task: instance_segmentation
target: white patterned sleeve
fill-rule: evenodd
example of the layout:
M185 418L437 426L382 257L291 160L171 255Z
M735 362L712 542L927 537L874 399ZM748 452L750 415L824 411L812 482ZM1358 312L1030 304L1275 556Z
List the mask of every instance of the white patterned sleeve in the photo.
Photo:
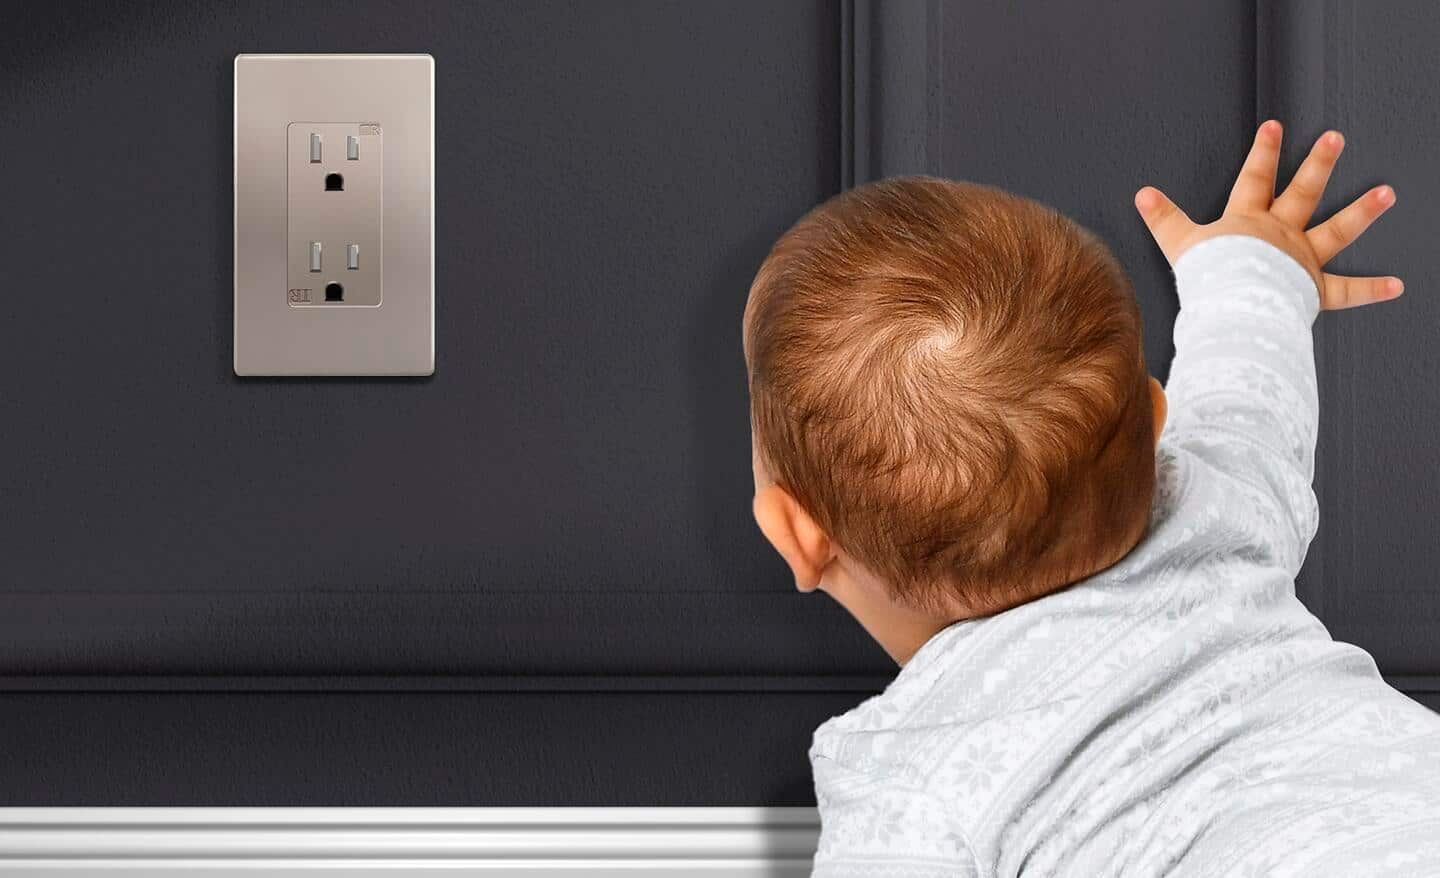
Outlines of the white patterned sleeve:
M872 773L856 771L823 756L813 761L822 831L813 864L812 878L978 878L978 866L962 832L953 823L953 816L937 796Z
M1180 309L1174 328L1175 353L1166 387L1170 415L1161 439L1182 446L1234 479L1236 514L1253 510L1275 534L1274 549L1293 577L1298 571L1318 526L1318 505L1312 484L1319 413L1312 330L1320 305L1314 278L1293 257L1262 239L1241 235L1223 235L1201 241L1183 253L1173 267Z

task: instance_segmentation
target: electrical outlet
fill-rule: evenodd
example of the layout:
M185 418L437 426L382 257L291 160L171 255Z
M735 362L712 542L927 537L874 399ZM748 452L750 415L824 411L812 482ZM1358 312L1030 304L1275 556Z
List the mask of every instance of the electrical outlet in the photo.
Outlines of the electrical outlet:
M241 55L235 57L234 148L234 368L237 375L430 375L434 370L433 59L428 55Z
M291 307L376 307L382 305L383 249L382 196L383 147L382 126L373 123L355 124L293 122L288 126L287 149L288 284L287 299Z

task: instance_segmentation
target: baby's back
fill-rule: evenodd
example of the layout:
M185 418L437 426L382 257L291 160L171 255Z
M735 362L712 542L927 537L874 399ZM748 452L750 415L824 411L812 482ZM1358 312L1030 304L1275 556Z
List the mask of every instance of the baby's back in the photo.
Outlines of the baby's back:
M1063 875L1295 875L1440 874L1440 717L1384 684L1366 651L1334 640L1293 595L1293 568L1301 560L1276 549L1259 489L1216 469L1205 450L1162 442L1151 533L1122 563L1075 586L992 617L956 623L924 645L887 691L817 729L811 753L827 833L816 861L816 874L848 874L845 866L827 867L826 847L843 839L846 850L906 851L914 868L892 874Z
M1072 707L1057 719L1051 740L1035 740L1034 767L1020 769L1008 804L997 798L991 820L1018 821L1032 833L1024 840L1000 827L997 850L1017 874L1134 875L1400 875L1407 856L1440 868L1440 717L1385 684L1366 651L1334 640L1295 597L1290 574L1245 531L1245 515L1235 515L1237 486L1180 449L1162 448L1163 503L1178 503L1173 521L1162 522L1132 571L1120 571L1139 594L1123 596L1124 586L1102 587L1096 596L1077 595L1080 604L1108 608L1119 598L1130 606L1095 626L1084 608L1057 627L1083 643L1077 664L1104 667L1082 690L1063 689Z
M864 874L869 863L895 864L890 875L1296 875L1440 874L1440 717L1386 686L1367 652L1335 640L1295 597L1294 582L1318 526L1318 502L1311 485L1319 406L1310 329L1319 307L1315 283L1292 257L1260 239L1231 235L1196 243L1174 264L1181 309L1168 385L1172 413L1157 449L1156 487L1147 536L1120 563L1062 590L995 615L955 623L925 643L884 693L818 728L810 752L823 824L816 875Z

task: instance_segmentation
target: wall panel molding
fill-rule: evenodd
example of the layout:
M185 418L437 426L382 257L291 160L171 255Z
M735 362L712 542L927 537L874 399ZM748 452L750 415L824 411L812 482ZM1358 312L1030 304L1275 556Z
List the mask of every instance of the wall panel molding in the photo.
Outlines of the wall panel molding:
M0 802L10 805L803 805L813 801L805 749L814 726L881 687L894 664L832 600L797 594L753 523L739 317L747 286L769 245L797 215L838 188L839 4L652 5L618 17L608 8L434 2L419 16L406 5L373 5L361 21L343 0L272 9L185 1L88 14L36 4L6 18L0 115L17 151L0 170L0 187L27 218L0 246L8 286L54 294L16 298L0 330L0 359L9 365L0 455L0 516L7 524L0 597ZM236 378L231 368L232 58L239 52L427 52L436 59L437 169L452 197L436 196L437 375L419 381ZM98 126L129 146L105 175L77 175L92 147L70 132ZM91 268L57 255L60 239L92 240L90 263L110 265L112 281L97 287ZM155 114L147 95L178 111Z
M1413 298L1357 312L1321 315L1313 329L1321 409L1314 484L1321 509L1319 528L1297 581L1297 594L1338 638L1365 647L1397 688L1434 707L1440 702L1434 683L1440 670L1436 631L1440 616L1432 591L1434 496L1437 474L1428 438L1433 432L1434 393L1416 392L1408 370L1433 371L1423 360L1429 343L1416 337L1412 328L1432 322L1424 300ZM1320 133L1332 127L1347 135L1348 147L1311 222L1319 223L1379 182L1394 183L1403 204L1326 268L1340 274L1397 273L1413 284L1435 274L1429 235L1433 174L1418 167L1414 154L1427 151L1433 121L1429 97L1410 83L1433 80L1434 7L1399 1L1378 16L1354 0L1260 0L1256 7L1256 122L1274 116L1287 126L1279 174L1286 183Z
M9 530L0 582L0 691L310 690L328 677L341 689L495 691L534 678L519 691L630 691L797 691L782 679L884 674L890 662L838 606L796 593L753 523L739 310L756 266L782 228L839 184L839 4L769 4L687 9L659 5L621 17L604 10L439 2L423 17L385 6L360 23L336 0L272 12L183 1L92 18L36 5L10 20L5 45L15 74L0 84L0 118L27 143L60 142L9 162L4 191L27 211L26 233L0 247L13 285L85 295L85 333L33 296L0 329L0 353L20 362L43 346L48 368L7 386L0 501ZM437 197L438 374L422 381L235 378L229 362L233 55L280 45L294 52L425 50L435 56L437 118L454 133L435 156L454 198ZM114 174L79 182L74 119L97 120L139 143ZM89 275L46 251L61 230L98 242L117 279L99 296ZM173 125L192 146L160 173L152 144L174 141ZM162 94L186 113L143 121L145 95ZM127 47L94 76L96 44Z
M918 0L902 3L882 3L871 0L842 0L841 8L841 189L899 174L939 173L943 140L940 81L944 57L941 25L945 4L937 0Z
M841 191L872 179L872 143L873 129L870 101L873 71L873 57L872 34L875 5L871 0L841 0L839 5L841 34L840 55L840 145Z
M1326 128L1349 129L1353 54L1351 18L1355 12L1351 0L1258 0L1256 7L1256 67L1255 124L1273 116L1286 125L1281 164L1282 180L1299 166L1315 137ZM1354 530L1348 518L1358 506L1352 462L1354 432L1348 412L1353 395L1353 359L1342 354L1337 339L1343 328L1334 320L1320 319L1315 330L1315 359L1322 404L1314 483L1322 510L1321 524L1296 583L1297 594L1322 620L1334 608L1333 592L1357 573L1352 565ZM1322 217L1342 205L1334 190L1328 192L1317 215Z
M4 189L28 215L5 252L16 286L91 291L91 277L54 242L84 237L124 283L85 304L104 339L72 333L70 306L21 296L6 345L15 365L0 481L16 527L0 600L0 720L10 759L0 759L0 790L11 804L804 804L810 794L803 745L814 723L883 688L894 673L884 654L828 598L796 595L750 523L736 309L766 247L803 210L835 188L895 174L967 172L1092 212L1166 315L1162 265L1132 216L1122 185L1142 171L1200 196L1234 153L1250 112L1286 119L1288 167L1298 162L1297 136L1382 118L1356 102L1356 5L1350 0L1246 0L1162 10L1140 2L1036 16L1013 8L923 0L845 0L816 7L754 3L744 15L655 6L644 17L516 5L503 14L460 2L360 26L328 0L275 13L194 3L138 8L99 23L35 5L8 29L14 69L0 116L24 137ZM436 379L414 384L289 381L238 383L229 370L229 205L204 191L229 192L231 62L236 33L300 50L432 50L447 128L497 134L446 140L451 188L476 194L438 205L446 324ZM1323 408L1316 485L1325 513L1296 590L1326 620L1346 612L1397 688L1440 705L1426 594L1384 593L1399 609L1363 614L1367 586L1384 591L1363 510L1377 501L1361 461L1375 434L1345 415L1374 369L1348 355L1370 330L1344 316L1316 326ZM90 147L66 133L99 120L136 146L110 175L76 178ZM363 457L333 458L329 437L358 436L402 465L371 480ZM145 120L130 96L161 93L187 112ZM1386 86L1429 57L1421 43L1374 74ZM313 519L345 526L363 552L318 530L300 540L296 525ZM153 310L132 306L182 275L190 289ZM1423 33L1424 10L1397 3L1395 34ZM101 78L89 67L95 46L123 46ZM156 164L181 129L189 150ZM1163 34L1165 42L1137 45L1126 28ZM1076 168L1047 138L1072 137ZM544 490L567 492L560 504L530 504ZM34 371L37 344L57 367ZM111 838L141 838L130 823Z
M681 591L627 594L623 603L612 593L390 593L130 594L123 606L85 594L0 594L0 692L33 674L90 678L151 676L179 680L189 677L452 677L510 679L533 676L654 678L659 676L706 677L875 675L888 661L878 647L869 645L845 611L820 595L802 595L780 585L772 590L723 594ZM162 645L145 635L158 615L169 620Z
M1037 56L1023 49L985 54L1006 24L1044 40L1057 34L1054 23L1035 24L989 9L921 0L889 4L850 0L842 5L846 31L842 104L850 108L842 135L849 185L894 174L925 172L1027 181L1043 200L1085 188L1032 173L1024 163L1054 159L1054 151L1024 146L1017 131L1044 132L1049 121L1039 109L1052 102L1072 105L1088 96L1078 92L1062 98L1026 87ZM1330 315L1316 322L1315 347L1322 406L1314 485L1322 508L1320 528L1295 584L1298 596L1341 637L1362 641L1396 688L1432 705L1440 695L1433 684L1440 669L1426 627L1397 620L1403 606L1425 607L1425 598L1397 597L1394 611L1365 613L1375 591L1387 587L1362 560L1375 554L1366 520L1377 500L1363 473L1370 448L1358 439L1367 433L1354 416L1374 374L1353 352L1370 337L1363 324L1375 316ZM1384 28L1357 29L1358 5L1351 0L1259 0L1216 15L1254 45L1235 52L1246 60L1244 70L1194 84L1197 96L1229 84L1242 89L1244 119L1237 119L1232 105L1200 101L1173 120L1174 138L1197 120L1214 132L1249 128L1270 116L1286 125L1281 174L1287 180L1323 129L1334 127L1362 138L1375 110L1356 101L1369 77L1394 76L1382 63L1359 64L1359 58L1392 59L1391 45L1371 45ZM1188 186L1212 201L1215 174L1233 174L1239 162L1209 134L1199 160L1154 182L1167 185L1175 196ZM1360 156L1345 157L1317 214L1317 222L1364 190L1354 177ZM1095 207L1096 192L1084 191L1070 209L1120 213L1125 235L1137 226L1124 196L1121 208ZM1170 72L1171 60L1161 52L1137 70L1157 82ZM1211 52L1222 46L1220 22L1191 21L1202 27ZM1403 3L1393 11L1396 28L1409 17L1424 20L1424 6ZM1156 108L1145 104L1123 124L1154 127ZM1060 65L1092 64L1082 51L1056 52ZM1138 186L1151 158L1127 155ZM1016 63L1015 78L985 77L1005 63ZM1117 24L1098 12L1084 26L1099 29ZM1172 296L1167 292L1146 302L1160 315ZM1092 146L1103 137L1076 131L1077 141ZM1123 98L1128 85L1118 78L1109 85ZM1016 150L1014 156L992 147L995 138ZM1144 57L1142 49L1133 47L1118 57ZM1097 62L1078 71L1113 70ZM948 99L958 118L942 117ZM960 118L963 107L978 111L976 118ZM955 76L973 64L976 76ZM1051 82L1056 93L1072 84ZM978 93L965 93L973 77ZM1155 258L1145 238L1145 258ZM1336 260L1341 272L1349 253ZM945 59L955 67L946 76Z
M0 676L0 692L53 693L156 692L350 692L585 693L608 692L687 693L842 693L873 694L882 690L893 677L882 675L820 675L780 674L730 675L657 674L537 675L288 675L253 676L241 675L75 675L39 674L31 676Z

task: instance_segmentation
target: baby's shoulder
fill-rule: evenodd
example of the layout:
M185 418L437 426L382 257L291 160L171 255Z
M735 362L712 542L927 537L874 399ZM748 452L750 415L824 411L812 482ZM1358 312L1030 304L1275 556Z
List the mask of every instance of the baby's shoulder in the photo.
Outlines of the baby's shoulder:
M1158 444L1156 455L1156 482L1146 534L1127 558L1133 574L1164 575L1208 563L1237 561L1265 566L1286 566L1295 562L1285 551L1290 542L1280 537L1286 524L1275 506L1269 488L1240 475L1193 441L1180 441L1168 435Z
M1036 649L1044 649L1045 627L1029 628L1029 635L995 629L996 616L953 633L942 642L928 642L886 690L822 724L814 733L809 753L817 785L854 790L894 784L926 793L960 811L983 810L982 791L993 788L1059 732L1078 692L1048 691L1026 676L1021 652L1027 647L1011 641L1005 657L988 652L989 640L1024 639Z

